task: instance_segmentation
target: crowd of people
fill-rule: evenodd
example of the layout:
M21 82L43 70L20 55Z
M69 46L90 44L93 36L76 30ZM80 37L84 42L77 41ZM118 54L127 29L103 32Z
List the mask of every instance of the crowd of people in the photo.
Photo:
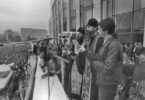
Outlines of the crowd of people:
M11 97L10 99L16 98L15 99L20 96L21 100L25 99L24 98L24 95L28 87L29 86L27 86L29 81L27 81L27 77L28 79L29 77L28 73L29 74L27 70L27 63L29 58L29 54L30 55L28 51L31 47L30 43L26 43L20 42L22 43L15 43L5 44L1 45L0 50L0 64L3 66L4 65L8 66L6 65L12 65L10 66L9 66L12 71L14 71L14 73L12 79L9 80L11 80L10 83L13 83L14 81L14 85L10 87L10 90L13 89L12 91L13 91L11 94L10 91L7 91L10 93L6 93L12 96ZM7 72L7 71L3 71L5 72L0 72L4 74ZM5 87L7 87L11 84L7 84L9 85ZM19 93L15 93L17 92L19 91ZM6 75L5 78L7 77ZM2 90L1 92L3 92ZM9 69L8 71L9 72Z
M4 64L9 64L13 62L13 63L22 62L22 60L26 60L25 62L25 64L27 60L25 58L28 58L28 49L30 49L30 46L26 44L18 44L20 45L14 44L13 45L12 44L6 45L0 48L1 53L0 51L1 58L0 56L0 62L1 64L6 63Z

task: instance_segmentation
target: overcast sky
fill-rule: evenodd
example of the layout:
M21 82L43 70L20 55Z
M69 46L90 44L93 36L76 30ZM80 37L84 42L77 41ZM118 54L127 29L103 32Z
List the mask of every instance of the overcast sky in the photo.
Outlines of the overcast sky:
M20 30L21 27L39 28L44 29L48 29L48 22L50 14L50 1L52 0L0 0L0 33L4 33L2 32L7 29L12 29L17 31Z

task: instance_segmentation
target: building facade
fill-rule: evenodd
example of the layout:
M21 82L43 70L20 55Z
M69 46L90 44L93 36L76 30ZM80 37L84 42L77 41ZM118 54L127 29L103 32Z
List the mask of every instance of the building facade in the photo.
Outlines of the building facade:
M76 31L80 26L84 28L87 23L87 21L91 18L95 18L99 21L101 20L100 9L100 0L51 0L51 16L49 20L49 34L51 34L51 36L56 37L55 42L57 42L58 33L59 34L63 33L61 32L72 31Z
M48 37L47 36L47 30L43 29L39 29L25 28L21 28L21 37L23 41L31 39L40 39Z
M144 26L145 20L145 0L102 0L101 3L101 19L104 18L109 17L113 17L115 21L116 25L116 31L118 34L119 39L123 42L133 43L136 42L143 42L141 43L145 44L144 40L144 30L145 24Z
M52 8L51 6L53 25L53 33L55 38L58 34L59 34L64 31L76 31L80 26L84 28L87 23L87 21L91 18L95 18L99 21L107 17L111 17L115 20L116 26L116 31L118 34L119 39L123 42L134 43L132 42L140 41L145 44L145 30L144 32L145 24L145 0L51 0L54 2L51 4Z

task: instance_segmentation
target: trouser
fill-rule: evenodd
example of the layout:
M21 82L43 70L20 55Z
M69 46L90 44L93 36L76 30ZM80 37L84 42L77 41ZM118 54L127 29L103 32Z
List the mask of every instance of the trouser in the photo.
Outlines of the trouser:
M117 88L117 86L98 86L99 91L98 92L98 96L99 100L114 100L116 94Z
M98 85L96 85L96 77L92 77L91 83L91 87L90 100L98 100Z

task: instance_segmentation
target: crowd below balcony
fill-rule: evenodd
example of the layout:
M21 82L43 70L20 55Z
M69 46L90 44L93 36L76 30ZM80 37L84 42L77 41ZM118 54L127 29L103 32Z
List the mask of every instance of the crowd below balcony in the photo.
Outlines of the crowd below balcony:
M0 58L0 62L1 64L5 63L8 64L13 62L14 63L21 62L23 60L27 60L25 58L27 57L28 59L28 48L30 48L30 46L24 45L15 46L13 45L5 45L7 46L0 47L0 53L1 57ZM26 64L26 61L25 62Z

